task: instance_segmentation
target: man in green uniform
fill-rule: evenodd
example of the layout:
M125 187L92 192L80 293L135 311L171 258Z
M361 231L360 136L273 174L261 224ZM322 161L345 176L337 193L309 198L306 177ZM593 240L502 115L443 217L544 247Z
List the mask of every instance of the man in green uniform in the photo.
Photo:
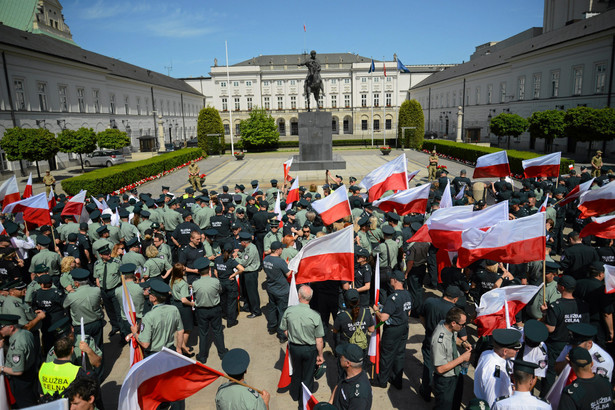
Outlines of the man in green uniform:
M100 218L102 213L98 210L94 210L90 215L90 218L93 222L88 226L87 233L91 243L93 244L98 238L99 240L99 235L97 231L102 225Z
M368 236L369 226L370 225L369 216L366 215L358 219L359 230L356 233L355 241L357 245L367 250L371 254L372 250L372 246Z
M9 382L12 393L16 401L12 408L25 408L38 404L38 398L36 386L39 354L36 341L32 333L22 328L18 325L19 317L14 315L4 314L0 314L0 348L4 347L6 338L8 337L8 346L5 350L7 351L4 363L4 366L0 366L0 373L9 376Z
M603 165L602 155L602 151L598 150L595 155L591 160L591 165L592 169L591 174L592 177L599 177L601 174L601 169Z
M398 389L402 389L402 378L406 343L408 336L408 321L411 311L411 297L408 291L404 289L405 276L403 272L395 269L391 274L390 283L393 290L386 300L383 306L375 305L373 306L378 322L385 322L381 344L380 367L380 372L377 378L372 379L372 386L385 388L389 381Z
M278 190L277 186L278 182L275 178L270 180L271 186L265 193L265 197L266 201L270 204L274 204Z
M96 259L100 261L100 256L99 249L106 248L112 249L114 245L112 241L109 240L109 231L108 226L104 225L99 227L96 231L100 239L95 240L92 245L93 252Z
M252 389L230 381L223 384L218 388L215 400L217 410L230 410L243 409L262 410L269 409L270 395L267 391L263 390L262 395ZM243 349L236 348L229 351L222 360L222 368L227 375L234 379L245 383L245 377L250 359L249 354Z
M157 248L159 257L163 258L170 263L172 263L172 253L171 249L169 245L165 243L165 239L164 234L159 232L154 234L153 241L154 246Z
M108 246L104 246L98 250L100 259L95 262L93 269L93 276L96 281L96 285L101 289L101 294L107 315L112 327L108 337L110 337L120 331L120 313L121 309L118 300L115 295L115 289L121 285L121 279L119 271L120 259L111 257L111 250Z
M432 181L436 179L436 173L438 162L438 157L436 154L436 150L434 149L431 154L429 158L428 173L428 181Z
M271 244L276 241L281 242L282 240L282 234L279 229L279 224L277 220L270 224L270 231L265 235L264 240L264 256L271 254Z
M543 299L545 300L547 307L561 297L561 294L558 289L558 284L554 279L559 270L559 264L556 262L546 262L545 283L546 297L543 297L544 291L542 285L531 303L527 305L526 312L531 318L538 320L542 319L543 315L541 308L543 304Z
M203 199L201 203L201 208L196 211L194 215L194 222L198 225L201 230L207 229L210 225L210 221L211 217L215 216L215 210L210 207L210 201L209 197L205 196L206 197L200 197Z
M143 272L143 268L146 261L144 256L140 252L140 247L139 240L136 236L131 239L127 240L125 248L128 251L122 256L121 260L122 264L134 264L140 272Z
M324 330L320 314L310 308L309 304L314 292L308 285L302 285L298 291L299 304L287 308L280 323L279 327L285 334L289 341L289 350L293 371L296 381L294 385L295 391L298 398L298 408L303 409L301 382L311 391L313 387L315 366L324 363L323 351L324 343Z
M137 320L141 320L142 316L143 308L145 301L143 290L135 281L135 273L137 266L132 263L129 263L120 265L119 270L123 276L126 287L126 291L128 291L132 299L134 310ZM124 309L120 309L121 314L120 331L124 338L131 333L130 328L130 324L125 314ZM120 306L123 306L123 301L126 297L125 293L124 286L118 286L114 292Z
M345 376L337 385L332 392L331 399L336 409L344 410L361 409L371 409L372 403L372 391L368 377L363 368L364 353L360 347L352 343L347 343L337 346L336 352L339 356L340 366L344 370Z
M61 257L58 253L50 251L49 247L51 243L51 239L45 235L39 235L37 238L37 248L40 252L33 256L30 265L32 269L38 265L43 264L49 268L49 275L52 276L53 282L56 286L59 284Z
M14 315L19 318L18 323L23 329L34 331L36 329L36 335L38 336L39 323L45 318L45 312L38 310L34 313L30 306L23 301L26 289L26 285L18 279L5 285L5 287L8 291L8 295L5 297L1 307L0 308L0 313L5 314Z
M141 214L141 220L137 226L137 228L142 236L144 236L146 230L151 229L152 221L148 218L151 216L151 212L147 210L142 210L140 216Z
M43 178L43 184L44 182L47 197L49 197L50 192L53 187L54 186L56 181L54 177L51 174L49 170L47 170L45 175Z
M222 309L220 305L220 294L222 290L220 283L218 279L210 275L210 261L203 257L198 259L194 262L194 266L199 272L200 278L193 282L192 286L196 308L196 314L199 330L199 353L196 359L203 363L207 363L212 338L217 350L221 360L228 351L225 346L224 337L222 326ZM210 326L211 328L211 339L209 334Z
M240 276L241 286L245 290L249 309L251 313L246 317L254 318L262 315L260 304L260 299L258 291L258 275L260 267L260 259L257 248L252 242L252 234L245 232L240 232L239 236L243 249L236 259L237 263L241 264L245 269L244 273Z
M79 233L79 224L75 222L73 215L63 215L63 221L64 223L57 228L57 231L60 235L60 241L67 243L67 238L70 233Z
M392 238L395 233L395 229L389 225L382 226L382 231L384 238L384 242L375 247L372 252L374 256L379 258L380 266L380 297L381 301L385 300L392 289L390 287L390 273L397 268L397 263L399 248L398 243Z
M190 165L189 165L188 169L189 177L189 181L195 191L199 191L202 189L200 175L200 169L198 165L194 159Z
M612 408L613 392L609 380L603 376L597 375L592 372L592 359L589 351L581 347L575 347L570 352L568 356L572 369L577 377L574 381L563 390L558 408L562 410L579 409L597 409Z
M117 244L121 242L123 238L119 227L111 225L111 215L106 213L101 215L102 225L106 226L109 232L109 236L107 238L113 245Z
M70 310L70 315L73 327L80 326L83 317L85 333L91 336L94 340L97 346L102 346L103 340L102 334L103 328L103 313L100 306L102 301L101 290L97 287L93 287L89 285L89 271L81 268L71 270L71 275L75 283L75 291L68 294L64 301L63 306Z
M121 221L119 229L120 240L126 243L127 242L132 239L139 236L139 230L133 225L128 221L129 215L130 216L129 212L125 209L119 211Z
M34 294L37 290L42 289L37 279L44 275L48 274L49 269L46 265L42 264L38 264L35 266L31 267L34 276L32 281L27 285L26 290L24 301L29 304L33 303L32 302L32 298Z

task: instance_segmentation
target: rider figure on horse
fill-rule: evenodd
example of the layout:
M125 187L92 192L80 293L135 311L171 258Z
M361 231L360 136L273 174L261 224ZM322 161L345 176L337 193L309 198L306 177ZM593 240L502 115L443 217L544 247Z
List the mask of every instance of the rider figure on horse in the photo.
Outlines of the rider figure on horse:
M301 66L305 65L308 69L308 74L305 81L304 88L308 109L309 111L309 101L310 91L313 93L318 105L319 95L321 91L324 96L324 87L320 75L321 67L319 62L316 58L316 51L312 50L310 53L310 58L303 63L297 66Z

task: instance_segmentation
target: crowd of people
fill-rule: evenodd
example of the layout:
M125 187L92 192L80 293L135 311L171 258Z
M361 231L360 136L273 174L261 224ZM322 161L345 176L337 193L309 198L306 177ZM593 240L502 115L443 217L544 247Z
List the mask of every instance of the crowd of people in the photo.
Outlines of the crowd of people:
M74 215L61 215L68 198L57 194L50 226L29 226L10 215L1 215L6 234L0 237L0 346L4 347L5 360L0 372L8 378L17 409L64 397L84 408L104 408L100 388L108 364L102 350L106 320L111 325L106 341L118 333L122 344L135 340L146 357L166 347L206 364L213 341L224 371L235 380L244 380L250 355L243 349L227 349L224 330L240 324L238 311L247 312L247 320L265 315L268 333L288 345L293 371L291 394L303 410L302 382L311 391L315 380L326 371L324 349L328 343L335 354L338 380L330 398L321 408L354 409L379 408L373 403L372 388L402 387L410 317L419 320L425 328L421 351L423 368L420 385L412 386L420 398L440 409L459 409L469 366L475 366L474 396L465 408L552 408L546 399L559 373L570 373L558 398L561 409L612 408L613 299L604 291L605 264L615 263L613 240L579 234L589 220L580 218L575 202L562 206L557 203L581 183L592 179L587 169L556 178L525 179L518 190L505 178L491 184L473 183L463 171L452 180L444 169L436 170L437 156L429 159L431 191L425 214L384 212L370 202L355 177L344 179L327 171L324 186L299 187L299 200L285 204L289 183L271 180L267 190L258 189L264 181L251 181L251 189L239 184L218 190L186 188L184 194L173 194L163 185L161 193L136 193L101 197L85 205L88 219L77 222ZM434 244L411 240L438 206L448 184L456 205L473 205L476 212L495 202L508 201L510 220L540 212L539 206L548 198L546 212L547 244L545 286L517 316L517 325L480 338L466 327L474 319L474 306L490 290L511 285L543 285L543 260L511 266L484 259L462 270L453 264L439 271ZM354 224L355 244L354 282L322 281L299 286L297 305L288 306L291 273L287 263L310 241ZM218 409L269 408L270 396L229 381L219 388L214 402ZM351 215L326 227L310 204L338 189L348 190ZM370 335L382 330L377 366L371 364L368 354ZM601 171L592 184L597 187L613 181L615 174L600 165ZM122 306L130 294L137 323L133 325ZM189 343L189 334L198 327L198 352ZM380 278L378 300L375 293L374 271L377 260ZM264 307L258 291L263 282L268 300ZM425 289L443 294L426 298ZM184 408L184 402L174 402L168 408ZM564 236L566 226L573 230Z

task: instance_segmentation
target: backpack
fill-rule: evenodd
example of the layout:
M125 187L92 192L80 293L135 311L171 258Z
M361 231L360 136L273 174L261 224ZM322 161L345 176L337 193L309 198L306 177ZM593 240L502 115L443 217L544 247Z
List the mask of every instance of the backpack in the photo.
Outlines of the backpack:
M366 333L362 329L360 325L356 327L356 328L352 336L350 337L349 342L358 346L362 349L366 349L368 346L368 339ZM365 315L365 310L363 310L363 314L359 323L362 323ZM346 312L349 316L352 322L352 316L347 310Z

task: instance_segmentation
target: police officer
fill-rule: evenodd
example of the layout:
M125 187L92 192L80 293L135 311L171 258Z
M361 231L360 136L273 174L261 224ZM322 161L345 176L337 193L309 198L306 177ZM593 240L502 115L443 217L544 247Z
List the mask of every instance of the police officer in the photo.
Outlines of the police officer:
M15 280L4 285L6 290L7 289L9 293L5 297L0 310L1 314L7 314L19 316L18 324L26 330L36 331L36 335L38 336L39 323L45 318L45 312L41 310L33 312L30 306L23 301L26 289L26 285L19 280Z
M430 354L433 361L434 373L433 377L434 391L434 395L436 400L435 409L459 409L461 404L461 399L463 391L463 376L461 373L462 363L469 362L472 351L471 347L466 345L464 353L460 355L458 349L458 332L466 326L467 322L467 315L459 308L455 307L450 309L446 315L446 319L440 322L436 327L432 335L430 349Z
M267 322L267 326L269 334L276 334L282 344L288 340L279 326L281 319L287 307L289 291L289 283L287 279L290 273L286 262L280 258L282 251L283 244L279 241L275 241L270 244L270 252L265 258L263 262L263 266L266 276L266 286L269 302L266 314Z
M561 294L558 289L558 282L554 280L555 276L558 274L560 265L556 262L546 261L545 282L544 290L542 285L532 302L528 304L525 310L530 317L537 320L542 319L543 315L541 308L544 299L547 305L549 305L561 297ZM545 291L546 291L546 297L543 296Z
M359 225L359 229L356 233L355 241L357 245L367 250L371 255L372 248L372 244L369 238L370 219L368 215L364 215L358 220L357 224Z
M237 318L238 314L238 291L237 276L243 273L244 269L242 265L238 264L236 260L232 258L233 248L233 244L225 243L222 255L217 256L210 264L213 264L213 268L214 276L218 278L222 289L221 300L222 311L226 314L227 328L233 327L238 324Z
M9 376L9 382L12 393L15 399L15 403L11 408L24 408L36 405L38 402L36 392L36 385L39 354L37 344L32 333L22 328L18 323L19 317L15 315L5 314L0 314L0 348L4 346L6 342L4 338L8 338L8 344L4 366L0 366L0 373Z
M221 360L228 350L225 346L222 324L222 309L220 305L220 296L222 289L218 279L210 275L209 260L205 258L200 258L194 263L195 268L199 271L200 279L194 281L192 285L194 298L196 306L196 316L199 329L199 353L196 359L203 363L207 363L211 343L209 335L211 326L211 335Z
M412 306L411 297L408 291L404 290L405 274L398 270L394 270L391 274L389 281L392 292L386 299L384 305L378 305L374 304L373 308L378 322L385 322L381 343L380 368L380 372L377 378L372 380L372 386L385 388L389 381L398 389L402 389L402 380L406 341L408 337L408 332L409 326L408 321Z
M103 225L107 227L109 234L108 240L112 242L114 245L124 241L126 239L123 232L121 232L120 227L111 224L111 215L106 213L101 215L101 220ZM120 216L127 214L123 217L127 220L129 216L128 212L123 209L120 212ZM133 234L135 233L131 233L131 238Z
M113 242L109 240L109 231L108 226L104 225L96 229L97 235L98 233L99 238L93 242L92 247L94 251L94 255L96 259L100 260L100 249L105 248L111 250L114 246Z
M145 299L142 288L135 282L136 277L135 274L137 267L134 263L129 263L120 265L119 271L123 277L126 289L132 299L134 311L137 321L141 320L142 316ZM120 309L121 315L120 328L120 332L123 338L127 336L131 333L130 328L130 323L125 314L124 309ZM124 286L118 286L114 291L115 297L122 306L127 306L122 302L126 298Z
M260 297L258 291L258 275L260 267L260 259L257 248L252 242L252 235L241 231L239 235L243 249L236 258L237 262L243 266L246 270L240 275L240 280L243 279L241 284L246 293L249 309L251 313L246 317L253 318L262 315L260 304Z
M118 299L115 296L115 289L121 285L121 279L119 271L120 261L116 258L110 257L111 250L108 246L104 246L98 249L100 259L94 264L93 275L96 281L96 285L101 289L104 305L111 324L111 330L108 336L110 337L120 331L120 307Z
M588 270L589 272L589 277L578 280L574 295L587 303L589 307L590 318L590 322L598 331L596 338L596 342L601 345L606 345L604 343L613 341L613 309L612 298L606 293L604 281L605 275L604 263L600 262L593 262Z
M201 233L199 226L192 221L192 214L187 210L182 210L181 213L183 219L182 223L178 224L172 235L172 239L174 244L179 248L188 244L190 239L191 232L196 231Z
M570 247L566 248L562 253L560 265L563 271L564 275L570 275L576 279L581 279L587 276L587 271L593 262L597 262L600 259L596 251L593 247L583 244L578 232L574 231L568 235L570 243Z
M267 391L263 390L261 395L252 389L229 380L218 388L215 400L217 410L230 410L243 409L264 410L269 409L270 395ZM236 348L229 351L222 360L222 367L225 373L230 377L245 384L245 376L250 360L249 354L243 349Z
M271 179L270 182L271 186L265 193L265 198L268 203L272 203L275 201L278 190L277 186L278 182L276 179Z
M563 390L558 408L562 410L579 409L612 408L612 390L610 382L604 377L597 375L592 372L592 359L590 354L585 348L577 347L570 351L568 356L572 369L578 377Z
M515 386L515 389L512 395L499 397L491 408L494 410L513 410L525 408L529 408L538 410L542 409L547 410L552 408L548 401L534 396L531 393L537 381L537 377L535 373L539 367L537 364L523 360L517 359L514 363L512 378Z
M202 196L201 208L197 210L194 214L194 222L198 225L201 230L207 229L210 225L210 220L215 214L215 210L209 206L210 202L210 198L207 196Z
M190 238L190 243L180 249L178 256L178 262L185 266L187 275L186 279L189 285L190 284L197 279L199 275L198 271L194 266L194 262L205 255L205 250L203 245L201 242L202 235L196 231L192 231Z
M362 349L356 345L349 343L337 346L336 352L339 356L340 365L344 371L345 377L340 380L332 392L331 399L336 409L342 410L371 409L373 398L368 376L363 369L364 354Z
M57 340L54 345L54 350L57 357L53 361L43 363L38 373L38 377L40 384L41 392L45 400L58 399L60 394L78 377L87 377L88 373L80 367L71 363L71 358L73 354L74 348L68 337L64 337Z
M368 262L369 252L366 248L357 248L355 252L357 259L357 264L355 265L354 282L353 286L359 294L360 298L360 305L363 307L369 308L370 302L370 292L372 280L372 272L371 267Z
M36 311L41 311L45 312L45 317L42 321L42 337L43 351L45 352L49 350L53 344L55 336L47 331L50 325L66 316L66 312L63 307L64 294L57 289L53 287L51 277L45 274L36 279L40 284L41 288L35 291L32 298L32 308Z
M223 215L224 209L222 205L218 205L215 209L216 215L210 218L210 223L212 228L217 230L218 234L216 238L219 242L226 242L230 238L231 232L230 228L231 224L231 220Z
M82 268L78 268L71 271L71 275L75 283L75 291L68 294L63 303L63 307L69 309L71 319L73 326L80 326L82 316L84 320L84 326L85 332L93 338L97 346L102 346L103 340L102 334L104 323L102 310L100 306L103 300L102 295L102 290L98 287L93 287L89 285L90 272Z

